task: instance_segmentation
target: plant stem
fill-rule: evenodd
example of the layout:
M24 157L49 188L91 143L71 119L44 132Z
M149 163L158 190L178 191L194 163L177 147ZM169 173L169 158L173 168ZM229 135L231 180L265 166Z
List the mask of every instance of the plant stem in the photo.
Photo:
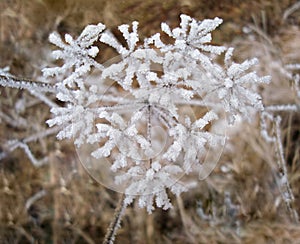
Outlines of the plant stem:
M103 244L113 244L114 242L117 230L120 228L120 223L123 216L125 212L126 206L125 202L124 204L125 194L122 194L122 195L116 208L115 211L113 220L111 222L104 239Z
M288 211L289 214L291 218L295 223L299 223L299 218L294 206L295 198L290 185L288 178L286 161L285 161L281 137L280 127L281 117L277 116L275 119L275 137L276 141L275 142L277 154L277 162L279 174L279 189L281 193L283 199L287 207Z
M147 139L151 147L152 147L152 137L151 132L152 126L151 115L152 111L150 103L148 106L148 114L147 129ZM151 168L152 162L153 159L151 157L149 160L149 168Z

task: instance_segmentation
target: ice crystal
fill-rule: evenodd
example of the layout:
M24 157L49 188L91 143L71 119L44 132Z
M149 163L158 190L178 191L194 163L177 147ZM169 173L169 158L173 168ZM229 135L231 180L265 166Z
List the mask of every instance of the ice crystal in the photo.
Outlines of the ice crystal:
M223 108L229 119L229 123L233 123L237 115L249 120L254 113L265 111L261 97L256 91L257 85L269 82L270 77L260 77L254 72L250 71L251 67L257 63L257 59L247 60L240 64L231 61L233 48L211 45L212 33L223 21L219 18L198 21L182 13L180 26L173 29L166 23L161 24L161 32L141 40L138 34L138 22L118 27L125 41L121 42L102 23L87 26L76 40L67 33L63 38L56 32L50 35L49 40L60 49L53 51L53 57L63 61L62 66L45 68L43 72L46 80L57 81L54 85L31 83L11 78L0 70L0 84L5 86L40 91L40 97L49 92L55 93L58 104L48 101L53 117L46 121L50 127L55 126L59 128L57 139L74 138L75 146L90 145L93 149L91 155L97 159L104 158L111 159L110 170L115 173L115 184L125 186L125 204L129 204L136 198L140 207L145 207L150 213L156 206L165 209L172 207L168 194L172 193L178 195L188 189L190 184L183 181L181 177L203 168L198 166L206 163L205 156L209 150L223 145L224 137L209 128L218 120ZM101 53L96 43L101 43L111 48L118 54L118 58L104 65L97 62L97 58ZM223 65L216 62L214 58L219 56L226 51ZM96 81L91 82L88 78L92 76L94 71L98 71ZM172 42L165 43L160 35L167 35ZM194 113L194 106L200 107L201 113ZM168 139L162 138L165 134Z

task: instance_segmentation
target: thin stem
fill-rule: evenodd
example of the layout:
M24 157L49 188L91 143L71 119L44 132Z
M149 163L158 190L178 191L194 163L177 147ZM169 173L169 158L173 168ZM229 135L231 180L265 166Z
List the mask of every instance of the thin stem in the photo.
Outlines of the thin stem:
M268 106L265 108L267 111L276 112L286 111L287 112L295 112L299 111L299 107L295 104L288 104L284 105L278 105L272 106L274 105Z
M101 105L101 107L92 108L89 110L95 113L99 113L103 111L113 111L113 112L117 111L121 113L121 112L125 113L129 110L136 110L137 106L141 106L142 107L146 104L143 102L131 102L133 103L123 104L117 104L110 106Z
M277 162L279 170L280 185L279 187L284 201L286 205L291 218L295 223L299 223L299 218L297 213L294 207L294 199L295 199L290 185L288 179L286 162L284 158L283 146L282 145L281 138L280 125L281 119L278 115L275 119L275 133L277 157Z
M151 132L152 125L151 122L151 106L149 103L148 108L148 114L147 129L147 139L151 146L152 143Z
M153 108L158 115L158 117L162 117L160 118L164 120L162 121L165 121L168 127L169 128L170 128L177 125L178 123L177 119L174 117L170 115L168 111L161 107L155 106L153 106Z
M151 119L152 109L151 105L149 103L148 108L148 114L147 129L147 139L151 147L152 147L152 139L151 135L152 123ZM151 157L149 160L149 168L151 168L151 167L153 160Z
M126 206L125 201L124 203L125 195L126 194L122 194L122 195L115 211L113 220L111 222L104 239L103 244L113 244L114 242L117 230L120 228L120 223L123 216L125 212Z
M27 79L23 78L21 79L16 77L0 75L0 84L1 86L13 88L24 89L31 91L33 89L35 89L40 92L46 92L57 93L58 89L54 86L48 84L37 82Z

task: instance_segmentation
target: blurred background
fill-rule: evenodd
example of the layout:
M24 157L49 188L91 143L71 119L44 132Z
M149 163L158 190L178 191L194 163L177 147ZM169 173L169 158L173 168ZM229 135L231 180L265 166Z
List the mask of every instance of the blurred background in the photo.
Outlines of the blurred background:
M135 20L139 21L139 31L141 39L160 31L160 23L165 22L174 27L179 24L179 14L184 13L196 19L220 17L225 21L213 34L213 43L235 47L234 58L239 61L256 56L261 62L256 71L261 75L272 75L272 84L260 88L266 105L295 103L299 105L299 99L292 91L291 82L282 71L284 66L291 63L300 63L300 2L289 0L213 0L209 1L185 0L180 1L170 0L129 0L125 1L105 0L0 0L0 68L10 67L10 72L16 76L37 80L41 78L41 69L51 63L50 52L54 47L48 42L48 35L55 30L61 34L69 33L74 37L78 36L86 25L102 22L118 36L117 26L121 24L129 24ZM45 165L37 167L32 164L23 150L18 149L8 153L7 142L14 139L23 140L46 129L45 121L51 116L48 107L26 91L0 87L0 152L3 157L0 161L0 243L98 243L102 241L119 198L119 194L105 188L92 179L85 171L78 160L72 141L57 141L54 134L28 143L36 158L44 160ZM173 209L166 211L158 209L149 215L134 204L127 209L115 243L300 243L300 226L291 219L282 198L276 181L278 172L276 166L275 149L261 138L258 118L251 123L240 124L230 135L231 139L214 172L205 181L199 181L197 187L178 198L172 197ZM299 113L291 112L282 112L282 138L290 182L295 198L294 208L300 215L300 163L299 159L300 119ZM103 50L103 54L99 61L104 62L110 58L112 54L109 50Z

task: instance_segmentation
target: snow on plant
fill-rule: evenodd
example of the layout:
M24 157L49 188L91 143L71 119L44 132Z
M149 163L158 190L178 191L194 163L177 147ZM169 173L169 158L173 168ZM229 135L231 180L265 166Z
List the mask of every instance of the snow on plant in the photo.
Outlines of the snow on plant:
M204 163L205 156L210 148L222 145L225 137L209 130L207 125L213 125L220 114L220 107L224 107L231 124L238 115L250 120L251 112L262 111L263 107L260 95L256 91L256 84L267 83L271 77L258 77L255 72L247 72L251 67L257 63L255 59L238 64L231 61L233 49L211 45L211 32L221 24L222 20L218 18L202 21L198 21L186 15L181 15L180 27L171 29L166 23L162 23L162 31L172 39L172 43L164 43L159 33L140 41L138 34L138 22L133 22L132 27L123 24L119 28L127 44L123 46L112 33L106 31L103 24L87 26L75 41L68 33L63 40L57 33L50 34L50 41L61 49L53 52L55 59L63 59L64 65L43 70L45 77L54 76L65 77L54 85L58 88L57 99L65 103L65 106L52 108L53 118L46 122L51 126L57 125L62 127L57 139L74 138L76 146L84 144L96 145L97 149L92 152L92 156L99 159L108 157L112 160L111 169L116 173L115 180L116 184L126 185L125 194L126 205L137 199L140 207L146 207L149 213L154 209L153 205L167 209L172 207L166 190L178 195L187 190L189 186L178 180L182 175L191 173ZM119 54L120 61L105 66L98 63L95 56L99 55L99 48L94 45L96 41L109 45ZM160 126L169 137L169 141L162 145L163 150L158 154L153 152L156 142L153 130L154 126ZM195 103L209 110L202 117L179 113L183 105L194 106ZM97 83L92 84L86 81L92 68L100 71ZM213 55L220 55L225 52L225 66L219 65L213 59ZM110 88L106 85L108 79L112 81Z
M224 146L225 135L214 130L214 124L221 119L224 110L229 124L233 124L238 116L247 120L264 109L261 96L256 91L257 85L269 82L270 76L260 77L250 69L258 63L257 59L247 60L239 64L232 61L233 48L211 45L212 33L223 21L218 18L198 21L182 13L179 27L172 29L164 22L161 26L162 32L141 40L138 34L138 22L133 22L131 26L122 24L119 29L125 41L125 46L101 23L97 25L88 25L76 40L67 33L63 38L57 33L51 34L49 40L60 49L53 51L54 58L63 61L62 66L43 69L44 77L49 80L49 85L33 84L4 75L0 76L0 85L29 89L33 87L42 94L49 92L54 93L61 106L48 102L53 117L47 121L49 127L59 127L57 139L74 138L74 142L79 151L84 144L94 148L91 154L95 159L110 158L110 169L114 174L115 185L125 186L124 207L136 200L140 207L145 207L149 213L154 210L155 206L167 209L172 206L168 195L170 192L176 195L188 190L191 184L181 180L182 176L203 170L203 164L211 163L205 158L209 150ZM96 43L109 45L118 55L117 61L100 64L97 58L101 53ZM224 57L224 63L220 64L215 61L217 57ZM162 35L171 41L166 42ZM167 137L162 140L161 135ZM97 74L96 78L90 78ZM55 84L50 85L55 80Z
M285 158L283 144L282 145L281 129L280 127L282 118L279 112L299 112L300 87L299 87L300 75L294 72L300 69L300 64L289 64L284 66L281 70L282 74L292 82L293 86L292 86L294 94L295 100L295 104L286 104L272 105L266 106L265 110L261 114L261 134L264 139L269 143L273 143L276 150L276 159L278 174L278 185L283 199L286 205L291 218L294 222L299 223L299 217L294 205L295 198L293 193L288 179L287 164Z

